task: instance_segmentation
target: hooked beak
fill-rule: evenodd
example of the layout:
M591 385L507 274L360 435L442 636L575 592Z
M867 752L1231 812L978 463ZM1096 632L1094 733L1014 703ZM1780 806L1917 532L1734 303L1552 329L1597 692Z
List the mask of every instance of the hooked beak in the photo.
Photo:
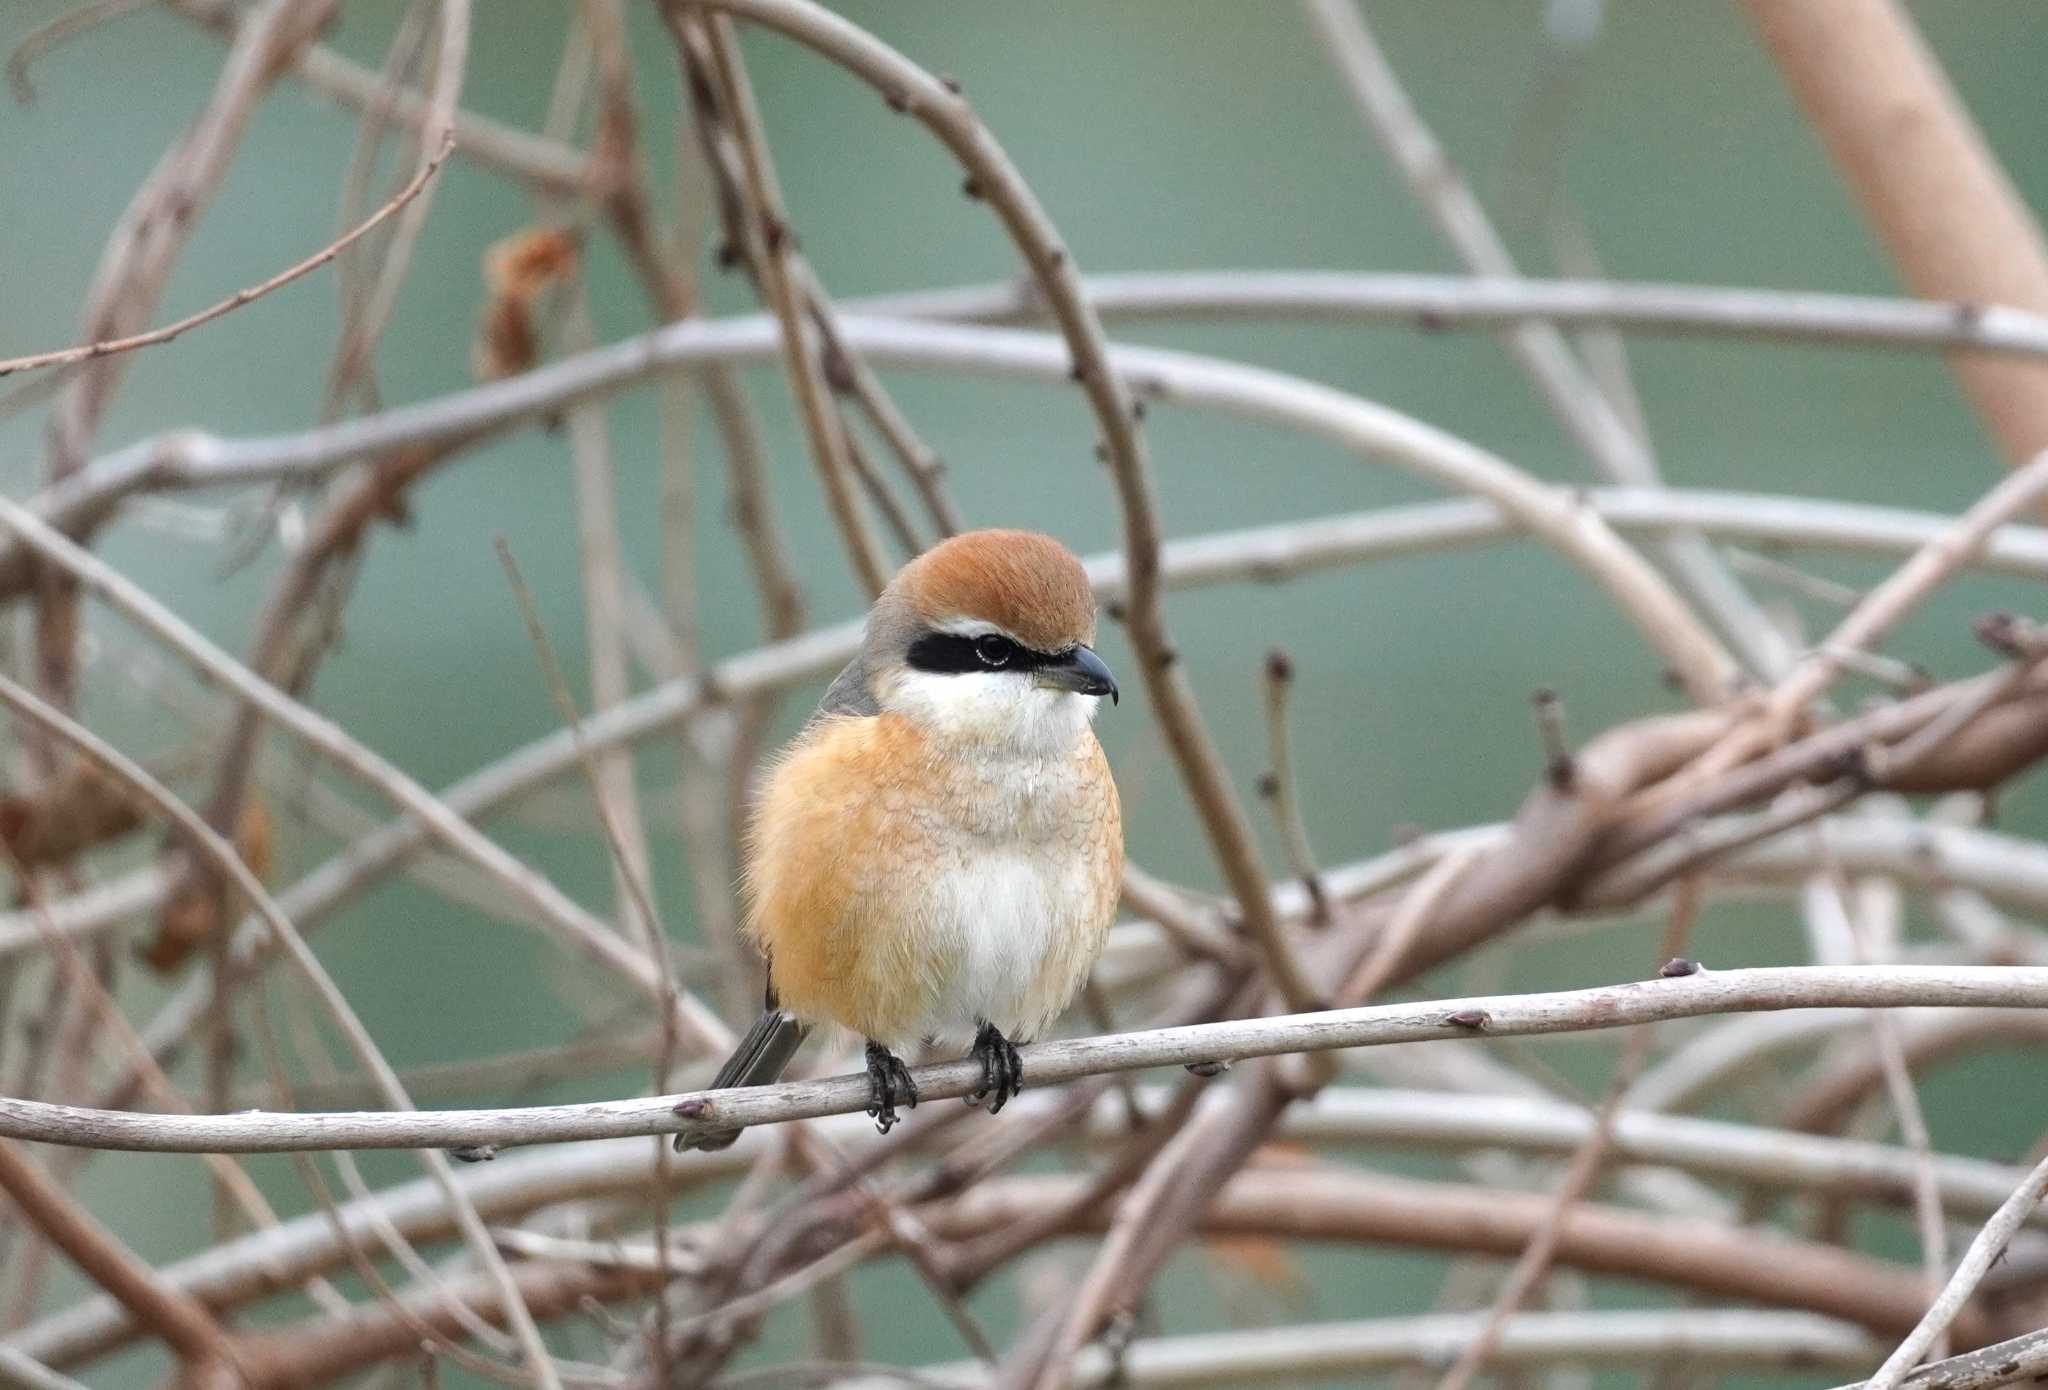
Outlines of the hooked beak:
M1038 667L1035 672L1036 682L1039 686L1092 696L1108 695L1115 704L1118 700L1119 688L1108 667L1092 649L1082 644Z

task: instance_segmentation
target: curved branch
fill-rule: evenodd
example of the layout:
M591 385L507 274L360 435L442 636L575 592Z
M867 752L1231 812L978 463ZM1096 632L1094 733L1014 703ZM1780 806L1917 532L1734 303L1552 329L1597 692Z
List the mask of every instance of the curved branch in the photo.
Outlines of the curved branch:
M1687 337L1731 338L1841 348L1968 352L2023 357L2048 357L2048 316L2004 305L1646 282L1301 270L1239 270L1085 275L1083 289L1104 319L1287 319L1398 324L1429 332L1447 329L1491 330L1532 321ZM912 291L846 301L843 308L877 316L993 322L1029 321L1043 315L1043 307L1026 283L1007 282Z
M19 504L0 496L0 523L40 556L65 570L264 716L288 728L339 767L369 783L432 830L433 835L509 888L570 946L620 974L660 1002L665 996L666 980L657 965L532 870L440 802L397 767L349 736L338 725L287 695L233 659L125 577L48 527ZM693 997L684 994L677 1002L677 1021L704 1051L718 1051L731 1040L722 1023Z

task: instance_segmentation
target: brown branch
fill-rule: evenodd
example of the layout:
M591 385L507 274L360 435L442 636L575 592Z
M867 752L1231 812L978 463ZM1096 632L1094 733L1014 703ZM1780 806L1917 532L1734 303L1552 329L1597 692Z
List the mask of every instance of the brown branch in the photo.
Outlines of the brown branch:
M209 1312L194 1299L163 1286L149 1267L27 1158L18 1144L0 1141L0 1185L26 1218L98 1285L122 1304L138 1322L154 1331L189 1367L224 1366L237 1359L233 1346Z
M1647 1025L1630 1031L1600 1104L1593 1113L1591 1130L1573 1153L1551 1197L1543 1223L1522 1250L1480 1328L1436 1386L1438 1390L1465 1390L1493 1357L1511 1320L1548 1272L1557 1255L1566 1224L1603 1173L1613 1148L1616 1118L1648 1057L1654 1030ZM1696 919L1702 889L1696 879L1682 883L1673 901L1671 917L1656 954L1667 959L1664 974L1679 978L1700 968L1682 957Z
M1906 1020L1900 1041L1905 1062L1910 1069L1925 1068L1987 1044L2048 1045L2048 1017L2025 1011L1995 1011ZM1817 1134L1839 1132L1848 1125L1858 1108L1885 1084L1883 1064L1876 1052L1859 1048L1807 1079L1776 1112L1775 1123L1788 1130Z
M1299 802L1299 784L1292 750L1293 738L1289 713L1294 675L1294 664L1286 652L1275 647L1265 661L1263 686L1267 737L1268 769L1259 786L1260 793L1268 800L1286 851L1289 866L1310 898L1314 922L1327 926L1331 908L1318 870L1316 857Z
M323 1319L245 1336L238 1349L252 1390L308 1390L376 1365L418 1354L420 1326L450 1340L461 1335L462 1326L448 1299L430 1288L402 1295L403 1309L365 1308L346 1318ZM535 1260L512 1263L510 1280L526 1310L542 1321L574 1313L593 1302L614 1302L636 1297L660 1286L659 1275L630 1265ZM477 1277L451 1284L453 1299L495 1325L505 1325L509 1314L503 1293L487 1278Z
M2048 313L2048 243L1903 6L1895 0L1747 0L1747 6L1795 97L1801 102L1875 231L1883 239L1906 282L1925 298L1954 300L1966 307L1996 302ZM2012 467L2048 448L2048 366L1959 354L1951 357L1955 372Z
M856 578L869 597L879 594L893 572L862 511L846 429L829 384L822 343L804 297L794 242L760 118L729 21L668 2L662 8L673 34L688 91L697 103L699 133L707 142L707 165L715 172L722 170L717 135L729 138L736 160L736 178L729 178L730 193L721 200L729 243L744 258L778 324L784 365L829 509Z
M22 370L65 365L170 342L187 331L225 315L280 288L325 265L412 200L442 166L455 145L451 134L399 193L361 223L319 251L257 285L245 288L204 310L157 329L123 338L106 339L74 347L0 360L0 377Z
M198 220L216 193L258 103L292 56L310 42L334 11L339 0L266 0L241 27L206 106L137 190L110 237L90 289L81 337L92 342L125 337L143 328ZM90 445L118 383L125 359L117 355L88 360L73 376L50 418L45 469L49 482L60 483L85 465ZM62 575L41 576L36 636L38 686L62 704L70 702L81 625L76 591Z
M1558 1261L1586 1272L1645 1279L1720 1296L1828 1313L1881 1333L1902 1335L1918 1323L1927 1302L1919 1271L1828 1246L1734 1230L1717 1224L1596 1205L1576 1207L1560 1231ZM1204 1236L1253 1234L1314 1241L1382 1243L1513 1257L1542 1228L1551 1203L1547 1196L1447 1183L1419 1182L1340 1169L1290 1169L1283 1179L1255 1168L1231 1177L1198 1221ZM1066 1177L1023 1177L988 1181L925 1213L933 1232L949 1238L978 1234L1070 1200L1083 1180ZM1972 1308L1957 1325L1960 1340L1977 1345L1990 1334L1991 1323ZM1069 1232L1101 1232L1111 1217L1099 1209L1079 1214Z

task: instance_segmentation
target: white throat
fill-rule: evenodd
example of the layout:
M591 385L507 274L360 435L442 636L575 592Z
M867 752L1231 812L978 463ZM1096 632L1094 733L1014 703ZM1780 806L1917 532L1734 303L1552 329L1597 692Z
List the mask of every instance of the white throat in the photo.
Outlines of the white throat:
M1047 756L1066 752L1087 729L1099 706L1099 698L1037 685L1026 671L939 673L906 669L898 673L881 694L882 705L943 740L973 745L989 752L1002 751L1024 756Z

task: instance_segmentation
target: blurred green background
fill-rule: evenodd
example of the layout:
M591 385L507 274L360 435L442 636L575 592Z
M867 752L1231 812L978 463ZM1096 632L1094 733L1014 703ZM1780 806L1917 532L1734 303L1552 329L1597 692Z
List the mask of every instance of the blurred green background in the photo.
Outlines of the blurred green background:
M1043 200L1083 271L1226 268L1457 269L1361 127L1296 7L1226 1L872 3L836 5L932 70L955 74ZM1526 699L1539 684L1562 690L1578 734L1673 702L1650 655L1579 576L1536 547L1519 544L1355 568L1286 585L1178 593L1168 607L1180 648L1245 794L1264 764L1257 671L1269 646L1293 653L1306 818L1331 863L1375 853L1403 826L1452 827L1509 814L1539 765ZM1562 176L1610 273L1620 277L1891 294L1895 281L1735 7L1665 0L1612 8L1590 52L1565 137ZM531 429L470 453L414 492L411 526L378 531L314 698L324 710L435 787L557 725L490 541L503 533L538 591L551 634L580 679L582 642L566 435ZM1672 482L1959 510L1992 482L2000 466L1938 357L1638 338L1632 361L1657 450ZM210 90L223 50L195 27L150 9L65 46L36 65L34 104L0 106L0 356L70 343L104 238L135 188ZM803 249L837 296L1002 279L1017 265L988 208L960 197L954 165L861 84L781 39L754 33L745 47ZM561 1041L606 1007L605 986L527 932L392 885L323 928L318 948L393 1061L405 1066ZM1120 325L1116 336L1240 357L1349 389L1466 436L1549 479L1595 479L1489 336L1335 325ZM1478 185L1531 273L1550 272L1524 140L1536 91L1555 58L1538 3L1404 3L1368 10L1423 113ZM955 493L972 522L1042 527L1086 552L1114 546L1118 520L1078 392L899 374L889 386L951 466ZM236 436L299 429L314 421L338 320L332 279L323 272L131 363L99 448L186 424ZM263 106L153 321L192 311L295 260L334 235L352 120L287 79ZM1175 536L1427 497L1403 475L1271 429L1164 408L1148 422L1167 523ZM459 160L447 170L376 367L390 404L466 386L484 246L534 218L520 187ZM2030 205L2048 206L2040 8L2026 0L1916 6L1915 13ZM144 517L111 528L100 551L235 651L279 568L275 548L245 566ZM2048 1068L1994 1053L1940 1070L1926 1094L1939 1146L2010 1159L2048 1118ZM478 8L464 106L531 129L540 125L564 31L562 5L503 0ZM778 372L748 373L814 620L854 617L862 606L830 531ZM1104 717L1137 860L1179 879L1216 882L1142 702ZM169 1259L205 1240L201 1170L180 1159L106 1158L85 1185L97 1211L146 1254ZM759 637L743 559L727 526L715 439L698 429L698 541L705 649L731 654ZM1315 1255L1299 1298L1320 1317L1420 1310L1435 1296L1440 1260L1349 1250ZM658 582L656 400L643 388L609 406L628 562L650 589ZM2037 589L1978 577L1953 585L1890 645L1943 676L1982 667L1964 619L1991 607L2042 608ZM961 1349L910 1277L888 1268L856 1282L875 1360L950 1359ZM1520 949L1492 966L1518 988L1620 978L1647 965L1648 942L1615 935ZM649 160L665 205L674 185L674 56L648 6L631 10ZM1716 966L1798 959L1803 940L1789 911L1710 913L1697 947ZM512 820L492 827L583 902L610 904L604 848ZM87 711L139 752L169 747L179 728L103 662ZM1190 1255L1165 1286L1165 1327L1215 1326L1240 1277ZM587 261L600 340L641 331L648 315L612 244L597 237ZM331 44L375 68L403 8L386 0L349 0ZM34 411L0 422L0 467L10 496L36 490L44 422ZM693 933L685 865L656 813L659 902L679 937ZM2005 801L2003 828L2040 836L2048 810L2037 779ZM1597 1086L1610 1043L1545 1047L1563 1073ZM0 11L0 48L61 10L19 0ZM284 829L278 881L317 864L328 846ZM1015 1288L998 1286L976 1305L1000 1334L1016 1319ZM1813 571L1868 585L1885 566L1813 556ZM629 1071L547 1094L601 1096L644 1083ZM257 1168L287 1210L305 1199L282 1163ZM716 310L751 308L743 281L712 276ZM1871 1248L1910 1258L1902 1225L1872 1222ZM784 1318L754 1358L799 1346L800 1319ZM132 977L125 990L139 1019L163 987ZM374 1178L410 1172L396 1159L365 1164ZM153 1371L133 1357L105 1383ZM1655 1298L1602 1286L1602 1300Z

